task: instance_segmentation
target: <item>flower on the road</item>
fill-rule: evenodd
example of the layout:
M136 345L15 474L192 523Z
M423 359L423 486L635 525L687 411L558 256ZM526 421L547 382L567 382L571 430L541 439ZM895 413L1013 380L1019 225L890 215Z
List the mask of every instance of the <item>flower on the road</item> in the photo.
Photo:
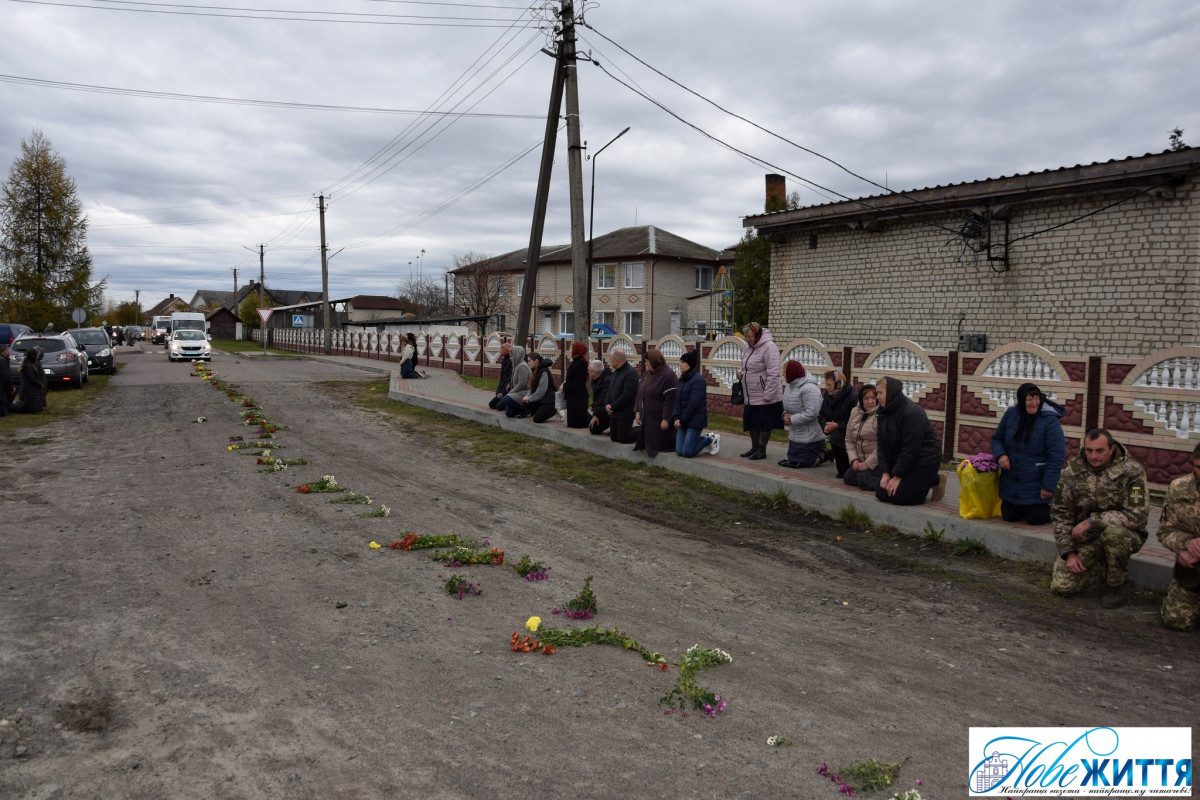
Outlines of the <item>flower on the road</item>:
M531 632L536 632L541 623L540 617L536 616L531 616L527 621L525 625L526 629Z

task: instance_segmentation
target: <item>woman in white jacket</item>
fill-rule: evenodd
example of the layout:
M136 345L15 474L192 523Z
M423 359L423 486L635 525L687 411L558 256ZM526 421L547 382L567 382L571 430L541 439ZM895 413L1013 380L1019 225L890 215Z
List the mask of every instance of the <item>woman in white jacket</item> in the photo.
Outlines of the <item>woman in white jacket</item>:
M825 450L825 436L818 422L818 416L822 401L816 377L808 373L798 361L790 360L785 365L784 376L787 384L783 387L783 421L788 433L789 443L787 457L779 462L780 466L791 468L808 468L820 464Z

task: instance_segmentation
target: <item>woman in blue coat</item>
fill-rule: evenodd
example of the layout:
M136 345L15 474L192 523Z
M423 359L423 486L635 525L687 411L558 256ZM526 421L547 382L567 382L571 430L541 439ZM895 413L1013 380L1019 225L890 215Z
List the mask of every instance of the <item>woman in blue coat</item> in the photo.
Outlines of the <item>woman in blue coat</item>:
M1036 385L1026 382L1019 387L1016 405L1006 411L991 440L992 451L1001 469L999 485L1003 519L1010 522L1025 522L1032 525L1044 525L1050 523L1050 504L1065 461L1065 441L1059 419L1064 415L1064 407L1044 397Z
M704 452L715 455L719 450L719 434L713 432L705 433L704 429L708 424L707 412L706 383L699 369L699 354L696 349L683 353L680 359L681 372L678 381L673 414L676 433L676 454L685 458L692 458Z

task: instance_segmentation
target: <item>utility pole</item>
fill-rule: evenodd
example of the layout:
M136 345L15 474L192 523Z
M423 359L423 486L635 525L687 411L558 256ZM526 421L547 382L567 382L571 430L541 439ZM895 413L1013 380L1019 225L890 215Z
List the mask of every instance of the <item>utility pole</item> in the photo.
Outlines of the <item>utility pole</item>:
M238 284L237 273L238 271L236 267L232 268L234 289L234 298L235 304L237 299Z
M523 291L521 295L515 341L523 347L528 338L533 300L536 290L536 283L550 182L552 172L559 117L562 101L564 74L559 52L550 53L544 50L555 59L554 74L544 137L544 142L530 236Z
M140 290L135 290L135 320L134 324L140 326L142 322L140 311Z
M264 288L265 274L264 257L265 245L261 243L258 247L258 251L260 263L260 278L258 290L259 299L258 308L265 308L265 292ZM267 353L267 333L266 322L262 320L260 315L260 324L262 335L263 351L264 357ZM243 248L255 253L253 248L243 246Z
M323 330L322 338L323 342L323 353L327 355L331 354L331 306L328 285L328 250L326 242L325 221L325 209L323 193L319 198L320 224L320 238L322 273Z
M587 244L584 234L581 131L578 84L575 27L573 0L562 0L563 42L563 57L565 76L568 152L568 167L572 261L573 331L574 341L586 343L590 332L590 319Z

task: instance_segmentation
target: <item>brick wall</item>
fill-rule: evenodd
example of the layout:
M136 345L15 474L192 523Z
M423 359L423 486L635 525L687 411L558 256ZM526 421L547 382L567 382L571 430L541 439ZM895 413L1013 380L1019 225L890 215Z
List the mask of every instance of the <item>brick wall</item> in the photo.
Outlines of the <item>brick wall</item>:
M1008 272L996 273L983 261L976 267L958 262L960 248L951 232L961 226L964 217L945 214L889 221L862 232L845 225L803 231L773 245L770 326L777 341L809 336L835 346L850 345L866 349L892 337L912 340L931 350L957 349L959 333L986 333L989 350L1014 341L1035 341L1058 354L1097 353L1118 356L1140 356L1163 347L1200 344L1200 194L1194 180L1164 192L1143 194L1106 210L1101 209L1133 195L1133 190L1047 199L1008 208L1010 240L1090 214L1094 216L1010 245ZM994 221L992 238L1003 241L1004 222Z

